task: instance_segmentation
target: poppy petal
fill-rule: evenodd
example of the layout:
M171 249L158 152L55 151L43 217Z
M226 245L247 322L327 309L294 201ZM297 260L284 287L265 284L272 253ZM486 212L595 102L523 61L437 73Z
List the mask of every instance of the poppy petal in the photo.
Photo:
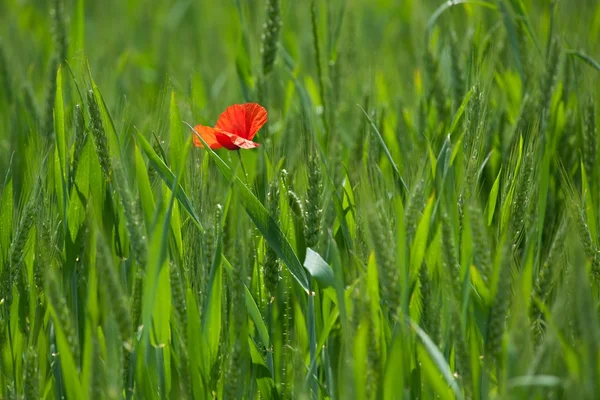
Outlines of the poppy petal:
M222 146L217 139L215 129L209 126L197 125L194 129L202 138L208 145L212 149L217 149L222 147ZM204 147L203 143L200 140L196 134L194 134L193 140L195 147Z
M248 149L255 148L260 146L260 144L246 139L232 133L216 129L215 128L216 137L219 143L224 147L230 150L244 149Z
M267 112L265 108L256 103L246 103L244 104L236 104L229 107L221 114L215 126L215 128L249 140L253 138L260 129L267 121Z

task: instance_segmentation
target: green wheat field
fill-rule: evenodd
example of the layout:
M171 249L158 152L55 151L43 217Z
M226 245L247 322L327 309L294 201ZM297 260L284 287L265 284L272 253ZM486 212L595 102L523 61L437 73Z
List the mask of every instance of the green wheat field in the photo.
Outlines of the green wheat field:
M599 148L600 58L600 2L592 0L220 0L0 0L0 399L557 399L600 399L600 165ZM255 137L259 148L232 150L194 146L194 125L213 125L228 105L257 102L267 109L268 121Z

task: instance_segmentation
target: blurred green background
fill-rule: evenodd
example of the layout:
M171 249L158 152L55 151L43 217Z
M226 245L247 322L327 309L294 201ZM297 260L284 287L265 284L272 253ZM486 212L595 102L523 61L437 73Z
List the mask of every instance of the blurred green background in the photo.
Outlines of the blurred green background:
M414 74L420 73L420 84L427 88L432 82L424 72L423 55L428 47L440 56L440 79L450 85L449 46L454 43L467 70L463 71L468 86L476 80L491 86L499 70L518 71L519 64L543 65L551 32L559 36L563 47L597 56L600 27L598 5L594 0L559 1L467 2L447 9L435 22L428 36L428 21L443 1L345 1L333 0L316 3L322 66L328 85L339 88L334 94L344 116L337 134L346 141L359 113L355 105L369 96L381 106L417 108L419 100ZM232 1L219 2L197 1L65 1L64 10L68 63L76 71L81 71L86 60L112 111L139 127L155 126L168 89L174 89L189 101L182 112L191 121L213 121L227 104L257 98L255 90L259 80L261 35L265 16L264 1ZM56 48L51 10L53 2L4 0L0 6L0 35L5 62L3 85L15 95L3 101L0 172L6 171L7 159L14 145L10 138L15 135L24 136L28 130L15 125L7 111L18 106L24 85L31 87L35 102L43 114L52 68L51 57ZM282 26L280 44L294 64L295 72L319 106L318 82L309 3L282 1L280 7ZM288 120L287 108L297 108L297 98L284 95L290 88L290 74L285 67L280 53L271 86L275 94L286 101L273 101L269 110L273 121ZM580 86L590 91L598 86L595 74L584 74ZM516 55L516 41L528 43L526 51ZM244 94L239 75L246 77L251 92ZM281 139L287 138L282 125L271 125ZM335 69L328 72L330 61Z
M120 113L127 109L129 120L139 126L150 123L167 90L173 88L191 101L190 110L194 118L214 120L218 112L230 103L244 101L237 68L249 74L250 85L256 86L260 69L260 48L262 28L265 18L264 1L109 1L66 1L64 5L69 64L77 71L86 60L110 107ZM428 46L436 49L441 59L441 79L449 82L451 71L447 58L450 41L454 40L462 57L478 56L490 60L490 68L465 63L476 71L464 71L469 84L478 79L486 84L493 82L496 67L516 70L513 40L528 41L527 53L519 55L521 63L542 64L545 57L550 30L559 35L564 47L597 56L600 27L597 4L594 0L559 1L465 2L472 3L449 8L433 26L431 41L427 41L427 22L442 1L349 1L331 0L317 3L323 69L327 72L329 61L337 61L336 80L342 82L338 100L350 115L359 113L354 106L367 94L376 93L388 105L400 101L409 107L415 107L419 100L415 88L415 72L420 70L422 83L426 88L429 80L423 73L423 54ZM55 48L51 15L52 1L28 1L4 0L0 6L1 19L0 36L5 56L8 82L18 100L23 84L30 85L40 108L47 88L51 57ZM282 26L280 44L294 61L299 78L308 82L308 88L316 91L317 74L311 25L310 3L282 1L280 7ZM289 81L289 74L280 66L271 79L281 95ZM274 102L270 111L274 119L282 117L281 102ZM9 148L7 131L14 131L6 120L1 149ZM597 81L594 76L585 76L583 86L591 91ZM487 45L507 56L500 57L485 51Z

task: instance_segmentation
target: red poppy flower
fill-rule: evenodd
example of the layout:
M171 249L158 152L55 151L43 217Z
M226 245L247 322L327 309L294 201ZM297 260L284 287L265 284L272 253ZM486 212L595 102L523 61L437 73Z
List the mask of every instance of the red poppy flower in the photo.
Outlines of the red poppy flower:
M211 149L226 148L230 150L243 149L248 149L258 147L258 143L251 141L256 134L267 121L267 112L265 108L256 103L246 103L244 104L236 104L228 107L220 116L214 128L207 126L197 125L194 129L204 140ZM198 137L194 135L194 144L198 147L205 147Z

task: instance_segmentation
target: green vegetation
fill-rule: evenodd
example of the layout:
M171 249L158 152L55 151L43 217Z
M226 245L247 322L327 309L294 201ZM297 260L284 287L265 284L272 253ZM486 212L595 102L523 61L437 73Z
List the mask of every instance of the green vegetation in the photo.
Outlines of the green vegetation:
M600 391L600 170L598 152L600 73L600 5L597 1L515 0L402 1L384 0L166 1L4 0L0 2L0 399L208 399L489 399L595 399ZM269 111L269 121L255 138L260 148L237 151L193 147L191 124L213 125L227 105L257 101Z

